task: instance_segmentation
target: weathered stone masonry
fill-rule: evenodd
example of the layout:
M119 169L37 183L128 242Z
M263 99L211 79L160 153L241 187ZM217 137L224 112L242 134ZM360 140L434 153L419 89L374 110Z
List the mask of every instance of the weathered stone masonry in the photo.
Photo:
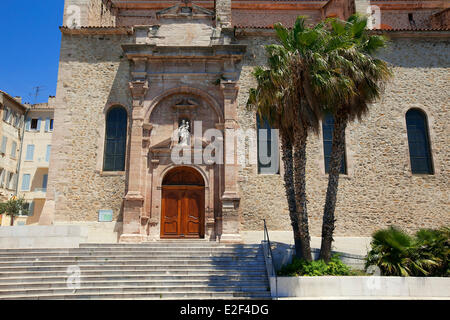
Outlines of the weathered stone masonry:
M264 45L275 42L273 30L266 28L239 27L218 32L217 26L201 21L175 22L169 14L160 26L82 28L77 30L63 28L60 65L47 199L41 223L76 223L97 220L99 209L113 208L115 221L131 218L136 225L126 223L132 230L123 234L147 235L154 240L158 238L160 189L162 176L171 166L164 154L167 133L172 126L166 124L173 115L175 99L186 97L199 104L198 115L212 127L256 128L255 114L246 109L249 89L256 85L251 73L254 67L266 63ZM379 55L394 66L395 77L388 85L382 99L374 105L362 122L350 124L346 134L346 147L348 174L341 177L336 214L336 236L368 236L375 230L393 224L411 231L424 227L436 227L450 224L449 165L450 160L448 94L450 58L448 31L431 31L409 32L392 31L387 33L392 39L390 46ZM281 169L281 175L259 175L256 166L217 168L206 166L198 168L211 185L208 190L207 226L212 234L223 227L221 218L227 218L229 208L231 217L227 226L231 233L241 230L261 230L262 218L267 219L270 230L290 230ZM102 172L106 112L113 104L127 108L129 121L126 172ZM427 114L435 174L431 175L411 175L405 117L409 108L420 108ZM324 167L322 137L311 135L308 141L307 185L312 236L319 236L327 182ZM206 69L194 59L190 61L183 56L200 48L210 53L214 40L244 49L234 64L223 64L225 58L200 58L217 60ZM227 70L238 78L218 86L216 82ZM140 101L133 84L147 86L140 79L148 83L144 100ZM214 104L219 118L212 120L207 111ZM174 56L156 63L165 50ZM208 16L207 11L198 10L197 14ZM153 104L155 108L151 116L147 111ZM189 46L186 50L177 50L177 46ZM228 198L223 196L226 189L231 192ZM132 144L131 137L142 144ZM177 65L177 58L186 61ZM145 133L153 134L147 141ZM194 75L206 71L205 76Z

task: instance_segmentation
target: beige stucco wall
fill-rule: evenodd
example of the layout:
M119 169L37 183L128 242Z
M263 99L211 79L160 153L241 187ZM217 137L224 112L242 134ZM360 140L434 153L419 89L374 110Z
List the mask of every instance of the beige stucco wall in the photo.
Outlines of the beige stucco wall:
M44 175L48 174L49 161L46 160L47 150L47 146L51 144L52 134L53 130L51 129L49 124L48 130L46 130L46 119L54 119L54 113L52 107L47 104L34 105L26 116L30 119L41 119L40 130L25 130L24 135L19 178L18 181L18 195L23 197L30 203L34 202L34 205L31 207L33 211L27 220L27 224L34 224L38 222L46 196L46 190L43 186ZM24 174L30 174L30 179L29 188L24 190L22 187ZM28 145L34 145L34 153L32 161L26 159Z

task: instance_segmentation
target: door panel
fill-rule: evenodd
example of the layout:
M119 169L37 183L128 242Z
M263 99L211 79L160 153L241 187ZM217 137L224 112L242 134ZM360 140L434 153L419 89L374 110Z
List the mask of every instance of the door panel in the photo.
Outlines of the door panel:
M161 238L202 238L204 235L204 195L205 191L203 187L183 186L172 186L168 187L163 187L161 234Z
M184 221L186 235L190 237L194 236L198 237L202 232L201 228L202 222L202 210L203 204L201 190L186 190L184 197L184 205L183 212L185 213L185 217Z
M181 209L180 190L163 190L162 213L162 218L161 231L162 235L171 237L180 235L180 217Z

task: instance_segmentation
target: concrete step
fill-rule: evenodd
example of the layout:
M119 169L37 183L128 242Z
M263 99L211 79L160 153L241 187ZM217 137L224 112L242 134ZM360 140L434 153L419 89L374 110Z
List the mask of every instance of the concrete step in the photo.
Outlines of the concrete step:
M210 273L201 273L195 274L183 273L171 274L167 273L153 274L135 274L131 273L125 274L101 274L87 275L83 272L80 277L81 281L121 280L169 280L182 280L187 279L191 280L214 281L218 280L222 281L251 281L255 280L260 281L266 281L266 275L263 273L246 274L236 273L222 273L218 274ZM49 274L41 275L26 275L18 277L17 274L7 277L0 277L0 285L18 283L42 283L66 281L70 275L66 273L58 275L53 273Z
M187 293L192 292L259 292L268 292L268 286L262 285L247 286L243 287L239 286L214 286L214 287L206 285L173 285L159 284L161 285L141 286L104 286L82 287L78 289L71 289L66 286L62 288L29 288L31 289L18 288L4 289L0 290L0 299L9 295L42 295L55 294L64 295L77 293L78 294L88 294L109 293L113 292L120 293L127 293L131 292L138 293L167 292L165 293L176 292L183 292Z
M95 254L89 255L62 255L54 256L52 255L48 256L44 255L40 256L28 255L22 255L10 257L1 257L0 262L29 261L69 261L78 260L78 261L119 260L127 259L128 260L138 260L149 259L156 260L179 259L200 259L200 258L212 260L261 260L262 256L258 254L241 255L223 254L219 253L215 254L191 254L180 252L175 253L163 253L157 254L153 253L136 255L113 255L115 254L107 255L99 255Z
M209 268L194 268L196 269L187 268L167 269L163 267L162 268L142 269L131 269L127 268L117 269L104 269L98 268L94 269L80 268L81 276L95 276L99 277L106 276L119 276L123 277L132 276L185 276L250 276L265 276L266 270L262 268L256 269L246 269L238 270L234 268L223 269ZM51 268L51 270L26 271L22 270L17 270L15 269L8 271L0 271L0 282L2 279L15 278L24 278L57 277L68 277L67 268Z
M27 255L32 256L53 256L76 255L91 255L95 254L100 255L121 255L125 254L127 255L167 254L176 254L180 252L186 253L194 255L199 254L212 254L235 255L261 254L262 250L258 248L252 249L224 249L212 248L208 249L190 248L161 248L139 249L126 249L116 250L99 248L101 249L79 249L51 250L43 249L39 250L37 249L28 251L15 249L6 249L11 251L0 252L0 258L5 257L23 256Z
M206 265L215 266L231 266L240 267L259 266L264 260L243 260L205 259L197 259L193 258L182 260L184 259L172 259L164 258L166 259L151 260L147 259L141 260L129 260L107 259L79 260L73 259L61 261L20 261L0 262L0 267L41 266L71 266L76 265L81 266L104 265L112 264L120 266L126 266L131 264L138 265L156 266L162 264L166 265L179 266L183 265L188 266Z
M232 265L221 265L201 264L195 265L195 269L189 266L176 264L162 264L150 265L146 264L142 265L130 264L126 265L104 264L100 265L94 264L92 265L79 265L81 272L109 271L131 270L138 271L157 271L155 272L167 271L171 272L176 271L190 271L194 270L201 271L210 271L214 272L229 271L239 272L248 271L256 272L257 271L261 272L266 270L264 265L244 266L240 268ZM52 265L36 266L26 266L20 265L18 266L8 266L0 267L0 274L7 272L40 272L45 271L49 272L54 271L66 272L68 265L56 266Z
M122 293L124 292L114 292L91 294L90 295L73 293L68 295L62 294L32 295L21 295L15 294L2 296L0 300L113 300L117 299L124 300L184 300L212 300L210 299L218 300L222 299L230 300L234 299L239 300L250 299L267 300L271 299L270 293L262 292L193 292L154 292L150 293L132 292Z
M169 258L174 257L178 257L182 258L187 257L223 258L230 259L236 258L247 259L256 259L260 257L260 253L255 252L231 253L216 252L218 253L204 252L193 253L187 252L169 252L162 251L158 252L148 252L140 253L126 252L118 254L112 253L62 253L55 254L53 253L48 254L44 253L36 254L32 253L28 254L14 254L0 255L0 261L15 261L23 259L66 259L75 258L80 259L103 258L160 258L165 257Z
M148 248L198 248L202 249L217 248L228 249L226 248L237 249L248 249L259 248L261 244L227 244L213 243L211 244L207 242L205 243L191 243L182 241L180 242L167 243L161 242L144 243L132 244L121 243L115 244L102 243L96 244L84 243L79 245L79 249L94 248L106 248L110 249L131 248L143 249Z
M183 299L213 299L270 298L270 290L265 268L263 253L259 245L225 245L203 241L181 241L176 240L145 244L85 244L75 249L8 249L0 250L0 299ZM67 287L69 277L68 268L75 266L80 268L80 289L74 290Z
M212 279L208 279L207 277L204 279L194 279L190 278L184 279L161 279L157 280L151 279L106 279L94 280L83 278L80 279L80 288L88 288L113 287L117 288L124 287L162 287L177 287L200 286L210 287L214 288L219 287L228 287L241 289L250 288L262 288L267 289L269 283L263 279L243 279L233 280L220 278ZM60 279L46 282L33 279L32 281L0 283L0 297L3 292L10 290L17 290L20 285L20 290L31 289L44 289L67 288L68 286L66 279Z

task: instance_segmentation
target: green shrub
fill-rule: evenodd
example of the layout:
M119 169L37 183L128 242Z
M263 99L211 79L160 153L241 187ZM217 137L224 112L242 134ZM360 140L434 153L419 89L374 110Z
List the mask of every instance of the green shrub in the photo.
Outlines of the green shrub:
M280 269L277 274L280 276L327 276L325 275L336 276L351 275L350 268L346 265L340 260L338 255L334 255L327 265L323 260L319 260L310 262L302 259L298 259L294 257L292 263L285 266Z
M443 228L439 230L423 229L417 232L414 236L410 236L401 230L395 227L388 227L390 228L375 232L371 244L371 249L367 254L365 269L373 265L379 268L382 275L393 276L449 276L448 260L449 252L449 228Z

